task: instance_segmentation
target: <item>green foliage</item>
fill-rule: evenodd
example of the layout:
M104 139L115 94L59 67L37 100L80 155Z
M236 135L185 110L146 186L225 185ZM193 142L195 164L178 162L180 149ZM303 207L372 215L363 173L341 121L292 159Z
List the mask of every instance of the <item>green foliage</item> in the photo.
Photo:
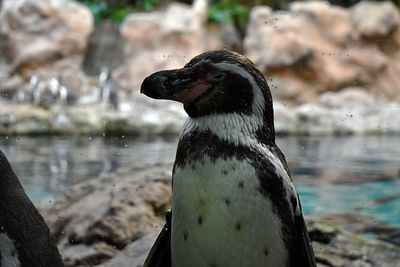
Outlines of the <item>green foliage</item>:
M77 0L90 8L92 12L96 22L98 22L104 19L108 19L117 22L121 22L125 16L134 11L141 10L147 11L151 11L154 7L160 3L160 0Z
M144 10L148 12L148 11L152 11L154 7L160 3L160 0L137 0L137 6L141 7Z
M248 5L241 4L240 2L231 0L211 0L208 13L208 17L209 21L218 23L225 22L232 22L242 30L245 28L250 8Z

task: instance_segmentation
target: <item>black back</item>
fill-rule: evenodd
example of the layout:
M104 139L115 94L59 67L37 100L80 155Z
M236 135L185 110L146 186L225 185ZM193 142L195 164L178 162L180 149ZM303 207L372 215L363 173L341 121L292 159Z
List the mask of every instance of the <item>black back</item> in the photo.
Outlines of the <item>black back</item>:
M0 150L0 232L5 233L9 238L13 240L17 251L18 258L22 267L55 267L64 266L61 257L48 228L43 218L25 193L23 188L4 154Z

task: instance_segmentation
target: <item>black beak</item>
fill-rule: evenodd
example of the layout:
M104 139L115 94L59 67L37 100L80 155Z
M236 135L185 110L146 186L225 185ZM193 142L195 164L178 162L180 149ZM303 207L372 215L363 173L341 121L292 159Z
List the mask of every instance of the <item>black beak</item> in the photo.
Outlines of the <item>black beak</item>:
M194 76L190 69L184 68L174 70L160 71L155 73L145 78L141 86L140 92L152 98L157 99L167 99L179 101L179 97L183 90L189 87L193 84L195 80L193 77Z

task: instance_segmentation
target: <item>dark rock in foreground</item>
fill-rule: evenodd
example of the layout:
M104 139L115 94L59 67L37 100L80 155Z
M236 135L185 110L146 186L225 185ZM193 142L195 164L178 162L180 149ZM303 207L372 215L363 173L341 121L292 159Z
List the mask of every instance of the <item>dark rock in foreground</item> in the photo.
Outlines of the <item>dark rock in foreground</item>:
M76 186L67 194L54 204L44 203L40 205L41 211L56 237L60 251L67 266L88 266L99 265L105 267L132 267L141 266L163 223L163 214L170 204L171 196L171 173L172 162L153 165L125 167L112 174L107 175L85 182ZM400 248L396 239L397 230L377 222L369 218L351 215L330 215L322 219L308 218L308 227L316 255L318 266L340 267L344 266L381 267L395 267L400 266ZM371 237L365 233L374 233L377 239Z

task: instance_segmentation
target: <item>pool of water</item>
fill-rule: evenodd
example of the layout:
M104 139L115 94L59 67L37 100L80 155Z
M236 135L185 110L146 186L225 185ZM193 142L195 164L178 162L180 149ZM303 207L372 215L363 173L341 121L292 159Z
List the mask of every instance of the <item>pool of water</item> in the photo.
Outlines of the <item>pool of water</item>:
M400 227L400 216L396 216L400 208L400 136L350 136L346 137L279 137L277 141L286 156L294 180L302 200L303 210L307 213L356 213L373 216L376 220ZM139 140L124 136L104 138L100 137L12 137L2 136L0 140L0 147L9 159L30 197L35 200L56 198L75 184L88 179L92 179L104 173L112 172L117 169L130 164L151 163L174 159L177 139L165 140L166 139Z

